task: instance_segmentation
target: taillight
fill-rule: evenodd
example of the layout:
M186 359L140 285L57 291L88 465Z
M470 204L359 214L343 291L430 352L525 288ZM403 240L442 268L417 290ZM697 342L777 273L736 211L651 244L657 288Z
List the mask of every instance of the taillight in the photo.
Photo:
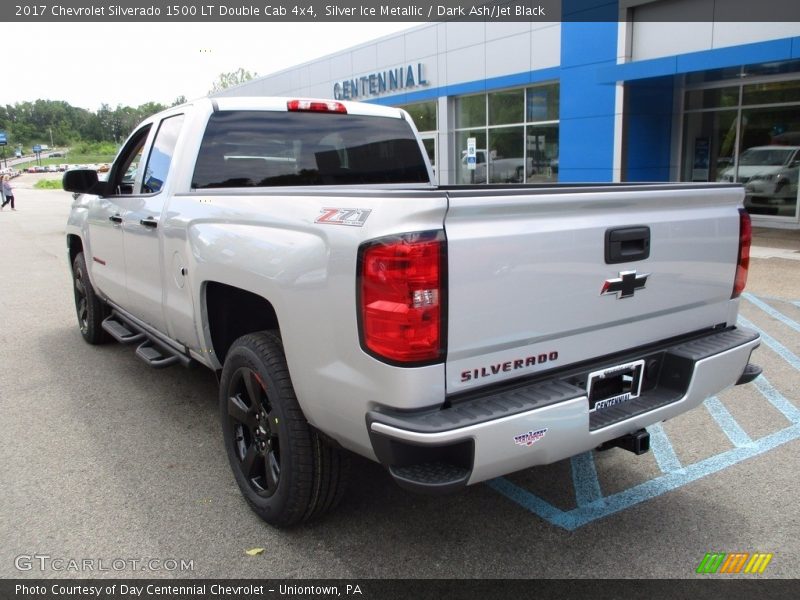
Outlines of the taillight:
M287 110L294 112L314 112L347 113L346 107L342 103L333 101L321 101L296 99L287 101Z
M752 230L751 219L748 213L743 209L739 209L740 218L739 246L735 281L731 298L737 298L745 288L749 269L750 249L752 238Z
M445 289L446 273L446 248L443 231L386 237L363 245L359 251L358 271L359 319L361 344L366 352L387 363L414 366L439 362L444 358L444 332L446 317Z

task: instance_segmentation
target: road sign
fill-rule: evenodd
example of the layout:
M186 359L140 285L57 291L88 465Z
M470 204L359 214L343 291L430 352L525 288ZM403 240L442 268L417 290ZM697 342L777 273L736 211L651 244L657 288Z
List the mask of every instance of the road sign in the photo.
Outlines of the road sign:
M34 145L32 149L34 153L40 153L42 150L41 145Z
M467 152L466 156L467 160L467 166L468 170L476 170L476 138L472 137L467 138Z
M0 145L7 145L7 139L6 132L4 131L0 131Z

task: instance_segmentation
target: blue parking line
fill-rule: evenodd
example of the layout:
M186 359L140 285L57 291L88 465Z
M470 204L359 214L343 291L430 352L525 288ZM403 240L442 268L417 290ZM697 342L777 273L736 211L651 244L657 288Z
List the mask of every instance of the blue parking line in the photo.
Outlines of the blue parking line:
M742 428L727 409L717 397L714 396L707 399L704 404L708 411L734 446L740 447L752 444L752 439Z
M573 483L575 492L576 502L579 507L587 506L595 502L599 501L603 498L596 469L592 451L590 451L571 457L571 463Z
M800 410L786 398L775 388L763 374L753 382L756 387L767 400L791 422L796 423L800 423Z
M785 315L784 315L763 301L749 293L743 293L742 296L752 304L771 316L780 321L794 330L800 333L800 324Z
M669 473L682 469L681 463L661 423L657 423L647 428L650 435L650 447L656 461L660 469L664 473Z
M796 424L760 439L747 446L737 447L699 462L666 474L605 498L603 507L597 502L568 511L562 511L530 492L503 478L499 478L488 482L490 487L534 514L559 527L571 531L592 522L659 496L748 459L753 458L777 447L800 438L800 424Z
M792 366L796 369L800 371L800 358L779 342L760 328L744 317L738 316L738 322L745 327L756 330L761 336L762 341Z
M570 514L557 508L534 494L513 483L504 477L500 477L486 482L489 487L554 525L570 531L577 527Z

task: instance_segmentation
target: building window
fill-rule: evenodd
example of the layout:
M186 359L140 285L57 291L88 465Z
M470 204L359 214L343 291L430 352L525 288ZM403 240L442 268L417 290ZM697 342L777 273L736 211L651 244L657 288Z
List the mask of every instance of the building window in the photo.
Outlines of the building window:
M437 101L427 101L413 104L395 106L398 108L405 110L412 118L421 138L427 154L434 171L434 175L436 178L437 158L437 142L438 124Z
M412 118L417 129L421 133L430 133L438 131L437 106L436 100L435 101L423 102L405 105L399 105L395 107L404 110L409 113Z
M716 78L712 72L701 80L697 76L687 78L687 82L699 81L687 86L684 96L682 179L686 181L716 181L737 182L745 184L745 206L751 214L798 220L798 172L800 168L800 79L787 79L786 68L776 71L773 64L767 72L757 66L744 67L735 75L739 81L732 82ZM800 64L792 60L793 69L800 69Z
M559 106L559 83L550 83L542 85L457 97L454 101L456 127L454 132L456 181L461 184L482 183L497 183L552 182L557 181L558 164ZM475 138L476 146L475 169L467 168L467 142L468 138Z

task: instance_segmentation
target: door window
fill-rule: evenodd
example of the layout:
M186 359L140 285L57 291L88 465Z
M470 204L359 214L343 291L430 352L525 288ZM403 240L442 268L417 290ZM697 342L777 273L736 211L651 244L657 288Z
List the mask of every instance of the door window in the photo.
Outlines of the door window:
M182 124L185 116L181 114L164 119L161 123L155 137L148 159L141 185L141 193L147 194L160 192L166 179Z
M136 178L138 166L141 161L141 154L151 126L148 124L137 131L131 136L126 144L117 157L113 167L110 172L109 182L110 182L111 195L129 195L133 194L134 186L134 182Z

